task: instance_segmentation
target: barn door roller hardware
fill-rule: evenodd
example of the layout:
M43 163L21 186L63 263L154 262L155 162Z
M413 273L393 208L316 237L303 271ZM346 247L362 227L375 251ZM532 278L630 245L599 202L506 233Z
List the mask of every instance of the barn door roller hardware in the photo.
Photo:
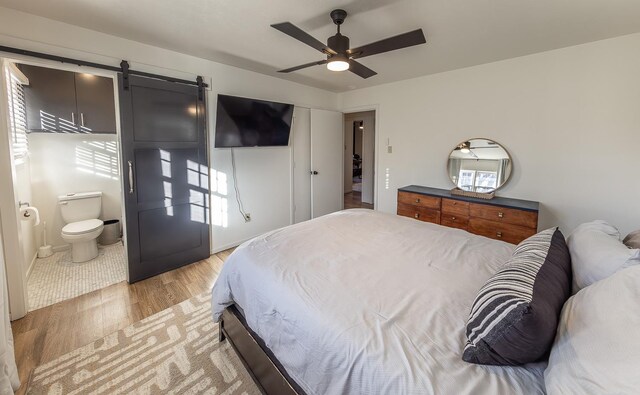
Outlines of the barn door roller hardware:
M204 99L204 91L206 84L204 84L202 76L197 76L196 81L198 88L198 99L199 101L203 101Z
M127 61L123 60L120 62L122 77L123 85L123 89L128 90L129 88L129 65Z

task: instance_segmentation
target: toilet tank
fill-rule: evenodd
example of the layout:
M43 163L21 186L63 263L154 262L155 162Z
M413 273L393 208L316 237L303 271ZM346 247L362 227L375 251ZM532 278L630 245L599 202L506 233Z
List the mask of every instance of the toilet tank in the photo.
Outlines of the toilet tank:
M68 224L68 223L91 219L98 219L101 213L101 202L102 192L85 192L81 193L71 193L64 195L58 197L59 203L61 210L63 220Z

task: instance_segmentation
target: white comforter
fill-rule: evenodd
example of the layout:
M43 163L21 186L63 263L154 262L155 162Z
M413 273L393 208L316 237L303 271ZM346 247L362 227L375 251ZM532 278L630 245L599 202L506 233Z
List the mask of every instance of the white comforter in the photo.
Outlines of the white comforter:
M467 316L476 293L483 284L510 256L514 246L462 231L369 210L347 210L271 232L241 245L227 260L213 290L212 301L214 320L218 321L225 307L235 303L241 308L249 325L265 342L293 379L309 394L544 394L543 363L521 367L492 367L469 364L461 360Z

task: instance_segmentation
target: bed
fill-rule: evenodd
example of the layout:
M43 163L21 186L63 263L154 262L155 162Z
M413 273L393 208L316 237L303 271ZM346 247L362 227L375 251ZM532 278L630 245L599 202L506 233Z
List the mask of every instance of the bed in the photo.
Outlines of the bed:
M485 281L512 255L513 245L454 229L370 210L355 209L335 213L268 233L243 244L228 258L213 289L212 306L214 319L222 322L223 334L228 336L264 389L273 383L264 383L262 367L255 368L255 359L267 358L293 393L326 394L544 394L544 362L517 367L495 367L470 364L460 359L466 339L464 330L472 302ZM253 342L265 353L256 357L247 344ZM241 336L238 328L246 328Z

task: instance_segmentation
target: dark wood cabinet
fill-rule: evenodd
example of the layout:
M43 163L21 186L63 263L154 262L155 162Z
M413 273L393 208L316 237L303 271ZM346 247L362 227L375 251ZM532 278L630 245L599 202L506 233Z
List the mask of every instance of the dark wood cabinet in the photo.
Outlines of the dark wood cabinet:
M115 133L116 129L115 121L114 90L113 79L89 74L75 73L75 81L77 104L77 110L79 115L78 124L82 130L100 133Z
M460 229L476 234L516 244L537 233L539 202L498 197L488 200L453 195L447 190L412 185L398 190L397 214L424 221Z
M27 112L27 128L31 131L44 131L77 132L75 117L77 111L74 73L66 71L45 68L28 65L19 65L20 70L29 78L29 85L25 87L25 97Z
M83 133L116 133L116 128L113 80L111 78L28 65L19 65L20 70L29 78L29 85L25 87L25 98L27 110L27 128L32 132Z

